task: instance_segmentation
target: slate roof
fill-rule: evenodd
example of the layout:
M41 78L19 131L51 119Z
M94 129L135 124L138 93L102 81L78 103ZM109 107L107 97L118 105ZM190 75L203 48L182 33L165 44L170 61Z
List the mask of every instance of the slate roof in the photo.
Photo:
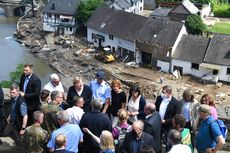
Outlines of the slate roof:
M181 60L189 61L193 63L199 64L203 62L204 57L209 43L209 38L201 36L183 35L178 45L175 50L175 53L173 54L173 58Z
M151 12L151 16L165 17L167 17L169 13L171 10L171 8L167 7L159 7L155 9L154 9L152 13Z
M204 62L214 64L216 64L230 66L230 35L218 34L214 34L214 35L211 40L210 43L209 47L208 47L206 55L205 54Z
M71 15L75 15L76 9L77 11L77 6L80 2L80 0L50 0L48 4L44 7L43 12L56 14ZM55 9L52 9L52 6L54 3Z
M151 17L149 17L147 21L144 25L138 37L138 40L152 43L157 44L161 46L170 48L173 47L174 44L183 26L183 23L174 21L172 21L165 19L155 19Z
M196 14L199 10L193 3L188 0L183 0L180 4L171 10L170 13L181 13L176 11L181 11L176 9L182 5L183 5L186 10L190 13L192 14Z
M116 3L120 8L124 8L124 9L128 8L132 6L132 3L135 3L139 1L140 0L111 0L105 3L109 6L113 4L114 3Z
M118 10L102 6L104 7L99 7L93 14L87 22L86 24L87 26L88 27L96 30L105 33L130 41L134 41L137 39L138 33L146 21L147 19L146 17L138 15L133 13L129 13L121 10Z

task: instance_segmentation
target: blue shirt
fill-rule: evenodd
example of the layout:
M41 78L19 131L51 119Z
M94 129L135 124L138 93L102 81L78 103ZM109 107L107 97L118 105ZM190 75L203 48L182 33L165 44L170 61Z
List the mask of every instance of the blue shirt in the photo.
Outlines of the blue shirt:
M11 107L10 113L10 117L12 121L15 121L16 119L16 109L15 111L16 102L18 98L18 96L13 100L12 99L11 104L10 109ZM23 102L20 107L20 115L23 116L27 115L27 107L25 103L26 102Z
M208 148L212 148L216 146L216 144L215 140L212 139L210 133L210 127L209 127L211 122L214 120L213 116L210 116L203 121L202 122L200 127L198 131L198 133L196 137L196 147L198 151L204 151ZM216 138L221 135L221 132L219 126L216 122L213 122L211 126L212 130L211 131L214 138Z
M47 145L48 148L55 149L55 140L58 135L61 134L65 135L67 140L66 146L66 150L71 151L77 153L78 151L78 145L81 139L82 141L83 139L83 134L78 125L76 124L67 124L63 125L58 129L52 132L51 138Z
M97 99L98 98L102 99L103 103L105 103L107 98L111 99L111 90L109 84L104 81L100 84L96 81L98 80L93 80L92 82L91 80L89 85L91 90L92 90L93 98L93 99Z

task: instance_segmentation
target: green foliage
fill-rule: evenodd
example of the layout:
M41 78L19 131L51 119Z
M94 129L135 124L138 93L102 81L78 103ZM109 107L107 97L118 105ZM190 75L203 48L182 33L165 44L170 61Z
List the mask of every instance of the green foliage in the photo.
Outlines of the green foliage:
M104 5L104 1L102 0L82 0L78 6L77 11L76 18L77 16L77 18L80 22L81 23L85 25L87 21L91 16L96 9L100 6Z
M202 35L204 31L205 32L207 29L207 27L203 22L200 16L198 15L193 14L191 15L190 15L186 18L185 25L188 32L188 33L198 35Z
M18 83L19 85L20 77L21 76L23 71L23 66L24 68L23 64L18 64L16 68L16 71L12 72L9 73L10 80L4 80L0 83L3 88L9 88L12 83Z
M217 17L224 17L229 18L230 16L230 5L228 4L219 4L221 5L216 4L215 6L214 4L213 10L214 16Z
M230 34L230 23L226 22L218 22L214 24L209 30L211 32L217 33Z

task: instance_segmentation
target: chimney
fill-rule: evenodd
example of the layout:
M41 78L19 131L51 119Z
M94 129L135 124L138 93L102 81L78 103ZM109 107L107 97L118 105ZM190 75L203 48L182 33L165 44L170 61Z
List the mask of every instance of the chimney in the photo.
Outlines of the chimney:
M55 10L55 4L53 2L52 5L51 9L54 10Z

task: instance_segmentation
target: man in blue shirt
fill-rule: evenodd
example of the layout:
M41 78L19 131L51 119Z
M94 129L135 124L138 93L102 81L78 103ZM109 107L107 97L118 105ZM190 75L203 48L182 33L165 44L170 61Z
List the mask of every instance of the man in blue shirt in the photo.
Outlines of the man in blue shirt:
M78 151L78 144L82 142L83 142L83 134L81 131L81 130L77 124L69 124L69 119L68 112L66 111L59 111L57 114L58 123L59 123L61 127L53 132L51 136L51 138L47 145L47 148L48 146L50 152L52 152L56 149L55 142L56 137L60 134L64 134L66 137L67 141L66 146L66 150L71 151L77 153Z
M93 99L98 99L98 98L102 99L103 104L102 113L106 113L107 110L109 105L110 105L111 93L110 85L106 82L104 81L105 77L105 72L101 70L97 71L96 75L96 79L91 81L90 82L89 86L92 91L93 95Z
M225 143L225 141L221 133L219 126L216 122L212 122L214 121L214 119L210 113L211 108L208 105L202 104L199 109L199 114L201 119L203 120L200 127L199 128L198 133L196 137L196 146L198 153L207 153L205 152L211 153L215 153L222 148ZM210 125L211 127L211 132L212 136L210 134ZM213 136L213 138L211 137Z

